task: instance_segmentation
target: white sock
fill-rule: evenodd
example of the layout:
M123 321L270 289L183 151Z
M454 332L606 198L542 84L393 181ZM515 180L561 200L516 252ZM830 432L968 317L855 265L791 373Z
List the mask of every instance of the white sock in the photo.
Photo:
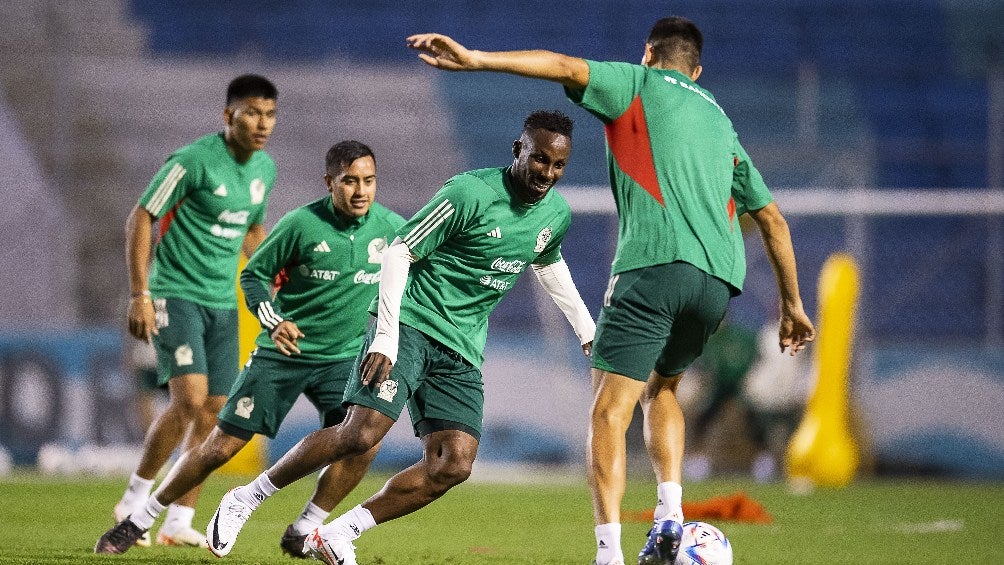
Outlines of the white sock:
M323 524L324 520L328 518L330 512L323 510L312 502L308 501L303 511L296 521L292 525L294 530L301 535L309 533Z
M280 490L272 484L265 471L254 480L248 484L235 490L234 495L240 502L252 508L252 510L256 508L266 499Z
M195 514L195 509L191 507L175 504L171 504L167 510L167 514L164 525L170 531L176 531L182 528L191 528L193 519Z
M322 536L334 535L352 540L357 539L362 533L376 525L375 521L369 510L359 505L337 518L331 522L320 527L319 530Z
M132 513L129 518L135 525L144 530L149 530L152 526L160 514L165 510L165 506L159 503L155 496L150 496L147 500L144 506Z
M623 564L623 552L621 546L621 535L622 527L620 523L607 523L595 526L594 531L597 542L597 550L595 563L598 565L607 565L615 562L618 560Z
M662 482L657 487L658 501L654 511L654 518L656 522L671 519L681 524L683 523L682 500L682 486L674 482Z
M127 486L120 503L131 510L137 510L149 497L155 481L154 479L145 479L132 472Z

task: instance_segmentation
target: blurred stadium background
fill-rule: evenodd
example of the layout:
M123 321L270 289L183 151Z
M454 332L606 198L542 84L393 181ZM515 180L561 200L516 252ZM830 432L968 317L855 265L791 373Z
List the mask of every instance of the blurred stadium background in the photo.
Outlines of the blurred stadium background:
M407 217L456 171L508 163L511 142L527 112L540 107L561 109L577 120L574 157L560 189L577 211L563 251L588 305L597 312L617 234L611 199L606 194L602 129L596 121L566 101L557 86L489 74L461 75L436 72L419 63L403 42L410 33L437 30L484 49L546 48L596 59L638 61L648 29L656 18L676 13L694 19L706 35L701 83L715 93L790 219L808 310L815 312L817 274L831 252L852 252L863 273L851 390L854 427L865 450L865 472L1004 480L1004 106L1004 3L992 0L775 0L767 2L598 0L420 2L416 0L219 0L15 0L0 3L0 158L5 164L5 202L0 210L0 442L13 464L33 465L42 446L59 446L79 465L115 465L98 447L137 443L142 436L131 407L135 381L123 366L123 320L127 292L122 233L126 215L168 152L220 126L225 85L240 72L257 72L273 78L279 89L280 120L268 148L280 168L267 223L322 193L323 154L334 141L353 137L371 145L378 155L381 200ZM529 462L581 469L589 396L588 367L561 315L531 280L523 280L494 314L486 365L486 430L480 462L500 466ZM756 329L769 322L776 309L773 277L756 235L748 239L750 272L745 293L733 303L732 321ZM797 410L812 382L805 364L788 380L768 381L759 392L763 409ZM296 409L268 453L274 458L316 424L308 404ZM412 461L418 444L398 425L380 458L388 465ZM641 457L640 434L636 433L632 457Z

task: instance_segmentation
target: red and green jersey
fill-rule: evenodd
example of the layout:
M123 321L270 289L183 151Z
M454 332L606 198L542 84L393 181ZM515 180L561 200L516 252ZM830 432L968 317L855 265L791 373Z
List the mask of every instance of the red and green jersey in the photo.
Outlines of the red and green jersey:
M374 202L365 216L351 219L335 213L331 197L327 196L292 211L281 218L248 262L239 280L248 306L265 327L255 342L262 349L278 350L269 336L269 321L288 320L294 322L304 335L297 344L302 354L291 357L291 361L334 361L353 358L358 354L370 315L367 308L377 294L383 252L396 235L396 229L405 223L403 217ZM273 298L269 288L278 275L278 286Z
M421 331L452 349L478 368L482 365L489 315L530 264L547 265L561 260L560 245L570 224L570 208L562 196L552 189L541 201L531 205L525 204L514 195L508 168L491 168L467 172L451 178L426 206L397 231L399 236L418 260L411 265L408 284L402 299L399 322Z
M249 226L263 223L268 199L276 174L275 163L265 151L257 151L244 163L237 162L228 150L222 132L205 136L179 149L168 158L139 200L139 204L160 221L159 236L149 280L150 291L156 297L182 298L210 308L236 309L236 276L242 243Z
M589 84L583 89L565 89L569 99L599 118L605 125L609 177L619 216L619 239L611 273L676 261L685 261L728 283L737 292L741 291L746 272L745 254L737 215L766 206L773 198L739 141L733 125L711 94L681 73L628 63L588 61L590 71Z

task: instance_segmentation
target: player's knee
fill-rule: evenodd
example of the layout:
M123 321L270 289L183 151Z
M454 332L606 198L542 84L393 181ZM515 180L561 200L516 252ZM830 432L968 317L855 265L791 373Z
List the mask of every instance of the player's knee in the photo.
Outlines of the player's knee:
M464 452L448 452L437 457L429 458L428 474L432 483L440 486L444 491L465 481L470 477L473 465L474 457Z

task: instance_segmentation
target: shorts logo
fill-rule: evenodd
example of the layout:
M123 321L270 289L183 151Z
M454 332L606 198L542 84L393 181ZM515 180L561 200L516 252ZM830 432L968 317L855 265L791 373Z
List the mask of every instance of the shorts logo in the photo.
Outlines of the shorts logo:
M242 397L237 402L236 408L234 413L238 416L247 419L249 419L254 408L254 401L253 397Z
M193 350L188 344L184 344L179 346L174 353L175 361L178 366L188 366L193 364Z
M154 299L155 319L155 324L158 329L164 328L169 325L169 316L166 307L166 299L162 298Z
M537 241L533 251L536 253L540 253L543 252L552 237L552 230L549 226L542 229L539 233L537 237Z
M387 380L380 384L377 397L388 402L393 402L398 390L398 383L393 380Z
M376 238L371 240L367 247L368 255L368 263L380 264L382 260L382 255L388 246L385 238Z

